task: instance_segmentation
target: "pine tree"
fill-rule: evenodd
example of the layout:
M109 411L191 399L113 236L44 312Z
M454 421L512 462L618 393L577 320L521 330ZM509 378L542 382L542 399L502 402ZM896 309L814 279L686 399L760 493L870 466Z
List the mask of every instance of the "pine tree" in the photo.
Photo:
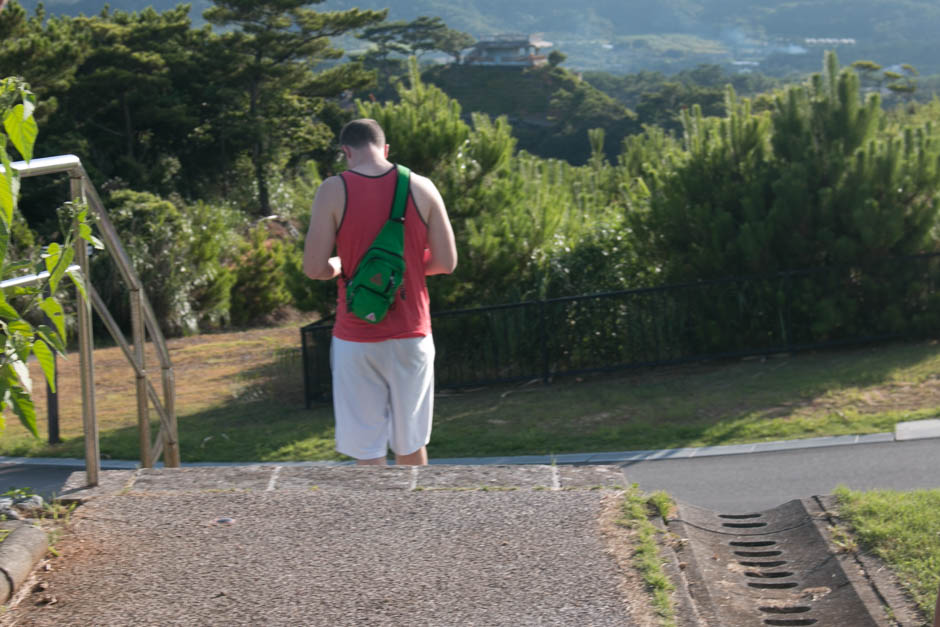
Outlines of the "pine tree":
M319 72L315 68L322 62L342 58L342 51L332 47L329 39L377 23L386 17L386 11L365 11L357 9L320 13L308 7L324 0L215 0L215 6L205 12L204 17L213 25L236 28L227 34L228 48L234 58L229 79L233 86L238 86L244 99L234 104L244 116L241 131L249 140L250 152L258 194L259 212L267 216L271 208L267 169L276 163L279 150L288 145L292 151L314 150L330 140L328 135L318 131L313 118L322 103L322 98L337 95L348 89L362 88L373 80L373 76L356 63L344 63Z

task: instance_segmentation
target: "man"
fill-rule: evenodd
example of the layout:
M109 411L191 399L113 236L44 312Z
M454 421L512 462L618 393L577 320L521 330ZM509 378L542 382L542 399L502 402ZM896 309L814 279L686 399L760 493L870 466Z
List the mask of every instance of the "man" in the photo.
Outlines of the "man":
M304 273L312 279L330 280L341 276L331 351L337 450L364 465L385 465L388 446L395 453L397 465L426 465L433 409L433 372L434 346L432 341L426 275L450 274L456 268L457 254L453 231L440 193L430 180L412 172L405 214L404 254L406 267L403 283L386 317L376 325L358 318L346 309L344 282L351 278L359 261L389 217L398 171L388 159L389 148L380 125L372 119L359 119L344 125L339 139L349 170L324 181L316 192L304 253Z

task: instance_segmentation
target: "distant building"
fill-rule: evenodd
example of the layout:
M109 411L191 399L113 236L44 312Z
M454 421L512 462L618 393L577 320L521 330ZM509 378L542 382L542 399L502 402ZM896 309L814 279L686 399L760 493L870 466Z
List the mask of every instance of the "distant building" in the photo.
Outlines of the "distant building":
M539 54L541 50L552 46L551 42L544 41L540 33L527 36L518 34L511 34L499 35L487 40L478 41L465 57L464 63L470 65L521 67L530 67L539 66L547 63L547 55Z
M805 45L810 46L825 46L848 45L856 45L856 38L805 38L804 41Z

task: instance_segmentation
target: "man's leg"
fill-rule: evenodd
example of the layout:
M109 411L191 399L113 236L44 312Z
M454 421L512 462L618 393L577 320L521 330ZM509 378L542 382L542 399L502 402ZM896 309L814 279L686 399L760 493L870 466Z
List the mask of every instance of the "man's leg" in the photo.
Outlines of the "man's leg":
M426 448L430 438L434 395L433 374L434 348L432 336L391 340L386 342L390 352L387 373L389 383L390 401L389 406L391 417L390 442L397 464L418 466L427 464L428 458Z
M426 449L426 445L422 447L413 453L404 455L396 455L395 460L397 465L423 466L428 464L428 458Z
M355 459L359 465L380 465L386 462L388 436L388 390L385 382L374 366L374 351L381 348L380 344L349 342L333 337L331 355L336 447L337 451Z
M378 457L380 458L366 459L356 459L356 465L365 466L382 466L387 465L387 461L386 457Z

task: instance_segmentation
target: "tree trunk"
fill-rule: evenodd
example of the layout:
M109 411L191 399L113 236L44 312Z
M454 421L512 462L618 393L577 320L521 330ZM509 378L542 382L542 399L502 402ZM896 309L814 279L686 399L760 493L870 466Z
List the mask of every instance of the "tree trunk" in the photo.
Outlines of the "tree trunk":
M253 148L253 157L256 180L258 188L259 210L260 215L265 216L270 215L271 211L269 193L265 175L261 142L261 138L258 138Z
M124 117L124 121L126 141L126 147L127 155L133 162L134 158L134 143L133 130L130 110L127 99L127 95L125 92L122 96L122 106Z
M258 191L259 211L260 216L266 216L271 213L269 193L264 168L263 139L257 112L258 102L259 80L255 79L251 87L249 118L251 122L254 135L252 145L252 158Z

